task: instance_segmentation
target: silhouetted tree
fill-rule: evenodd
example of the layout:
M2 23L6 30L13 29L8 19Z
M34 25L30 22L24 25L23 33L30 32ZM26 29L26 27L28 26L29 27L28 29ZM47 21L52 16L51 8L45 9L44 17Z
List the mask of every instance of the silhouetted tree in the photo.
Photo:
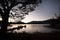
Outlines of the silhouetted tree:
M41 0L0 0L0 13L2 17L2 23L1 28L1 32L6 33L7 32L8 20L10 12L11 11L13 7L17 6L19 4L23 6L18 6L18 7L21 11L22 15L24 12L24 14L28 14L28 12L34 11L34 10L39 2L40 4L41 2ZM21 17L23 16L19 16ZM12 15L12 14L11 13L11 15ZM22 19L23 19L24 18L22 18Z
M60 14L55 14L55 17L52 18L50 22L50 27L56 28L60 29Z

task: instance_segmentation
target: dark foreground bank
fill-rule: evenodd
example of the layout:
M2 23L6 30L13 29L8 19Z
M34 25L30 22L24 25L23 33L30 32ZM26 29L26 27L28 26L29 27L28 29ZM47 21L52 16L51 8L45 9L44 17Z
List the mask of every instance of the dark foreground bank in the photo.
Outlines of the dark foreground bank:
M36 33L30 34L23 32L25 33L8 33L4 34L0 33L0 40L60 40L60 32L56 32L48 33Z

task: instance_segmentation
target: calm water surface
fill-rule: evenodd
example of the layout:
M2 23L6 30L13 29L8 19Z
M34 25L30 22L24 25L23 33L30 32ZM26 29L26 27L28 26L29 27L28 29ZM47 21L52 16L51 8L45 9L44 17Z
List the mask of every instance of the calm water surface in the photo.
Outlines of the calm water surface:
M14 28L15 27L22 26L26 25L26 28L23 27L22 29L18 30L17 29L12 32L23 32L32 33L36 32L47 33L51 32L56 30L57 29L47 28L49 27L44 27L45 25L49 25L47 24L10 24L13 26L10 27L9 25L8 29Z

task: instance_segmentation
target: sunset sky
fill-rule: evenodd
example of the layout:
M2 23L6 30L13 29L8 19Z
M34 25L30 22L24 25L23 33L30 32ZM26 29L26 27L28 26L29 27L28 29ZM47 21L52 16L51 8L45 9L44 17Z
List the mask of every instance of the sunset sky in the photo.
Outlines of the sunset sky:
M21 21L26 23L32 21L41 21L49 19L53 17L55 13L59 13L60 9L59 11L60 5L60 0L42 0L42 3L38 5L40 6L36 7L35 11L31 12L28 13L30 14L26 16L25 19L24 19ZM10 21L14 22L13 18L12 20L11 18Z

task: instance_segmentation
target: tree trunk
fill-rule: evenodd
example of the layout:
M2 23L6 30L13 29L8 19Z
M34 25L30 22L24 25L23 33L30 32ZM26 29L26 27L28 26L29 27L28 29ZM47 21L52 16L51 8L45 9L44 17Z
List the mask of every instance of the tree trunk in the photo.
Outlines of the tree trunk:
M1 31L2 33L6 33L7 32L8 20L9 16L9 12L7 11L3 14L2 15L2 20Z

